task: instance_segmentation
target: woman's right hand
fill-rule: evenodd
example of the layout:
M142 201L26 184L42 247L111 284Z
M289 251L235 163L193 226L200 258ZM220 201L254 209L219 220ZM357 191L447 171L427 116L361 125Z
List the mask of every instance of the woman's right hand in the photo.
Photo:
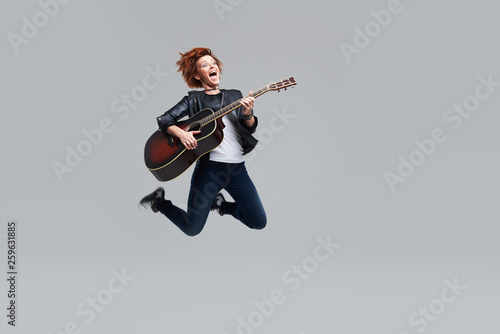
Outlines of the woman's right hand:
M167 132L175 137L177 137L180 141L186 148L186 149L191 150L196 149L197 145L197 139L193 136L201 133L201 131L187 131L175 125L173 125L167 128Z
M192 150L196 149L197 145L197 139L193 136L201 133L201 131L181 131L183 132L179 132L178 137L181 142L188 150Z

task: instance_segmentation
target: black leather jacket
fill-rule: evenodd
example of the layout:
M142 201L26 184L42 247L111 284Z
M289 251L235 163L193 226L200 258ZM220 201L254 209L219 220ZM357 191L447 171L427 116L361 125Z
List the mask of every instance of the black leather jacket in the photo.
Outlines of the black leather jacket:
M161 116L157 117L158 128L163 134L167 135L167 128L175 124L181 119L186 116L191 117L203 109L200 98L205 93L202 91L189 91L185 97L173 107L167 111ZM231 111L237 120L237 128L241 138L241 142L244 154L246 154L253 150L257 144L257 139L252 135L255 131L258 124L257 116L255 118L255 124L251 127L246 126L243 119L243 108L241 107ZM242 94L239 90L229 90L221 89L220 91L224 93L224 104L225 106L238 100L243 97Z

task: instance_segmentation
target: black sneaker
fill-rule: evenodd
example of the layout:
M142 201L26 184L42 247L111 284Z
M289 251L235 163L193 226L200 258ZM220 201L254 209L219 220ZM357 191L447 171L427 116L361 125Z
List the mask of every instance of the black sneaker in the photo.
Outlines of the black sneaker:
M158 209L154 203L155 200L159 198L164 198L165 192L163 187L158 187L155 191L149 194L142 198L139 204L145 209L151 208L154 213L158 212Z
M222 216L224 215L221 208L223 203L227 203L222 193L218 193L220 194L217 194L213 202L211 207L211 211L213 211L217 210L217 211L221 217Z

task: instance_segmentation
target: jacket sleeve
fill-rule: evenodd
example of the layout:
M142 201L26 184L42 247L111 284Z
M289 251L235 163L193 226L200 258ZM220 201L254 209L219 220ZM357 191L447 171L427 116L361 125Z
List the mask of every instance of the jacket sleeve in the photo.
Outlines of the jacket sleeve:
M158 128L163 134L167 135L167 128L177 123L177 121L187 115L189 111L188 96L186 95L183 99L170 109L163 114L157 118L157 122Z
M243 118L243 107L239 107L238 109L239 121L245 129L247 129L251 135L252 134L255 133L258 124L258 120L256 116L254 114L254 123L252 127L248 127L246 124L244 119ZM243 98L241 91L237 90L235 90L237 97L237 99L239 99Z

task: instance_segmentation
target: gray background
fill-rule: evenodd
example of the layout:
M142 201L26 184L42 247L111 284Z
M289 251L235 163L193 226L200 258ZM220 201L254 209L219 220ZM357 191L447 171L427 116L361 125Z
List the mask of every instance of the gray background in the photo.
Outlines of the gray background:
M238 317L247 318L274 289L282 290L287 299L253 332L265 334L382 333L465 333L498 331L499 262L499 122L500 92L495 92L455 131L443 119L444 111L474 93L480 75L500 82L498 33L498 4L491 1L401 1L402 10L349 64L339 48L342 42L354 44L355 30L374 20L369 12L386 9L389 1L221 1L231 8L219 16L212 1L70 1L16 53L8 38L10 31L20 35L23 21L41 10L37 1L2 2L1 11L2 122L0 128L2 160L0 214L1 276L6 272L6 231L9 218L19 223L18 327L8 326L2 311L2 333L60 333L73 320L83 333L237 333ZM179 53L198 46L210 47L224 63L221 88L238 88L244 93L293 75L299 85L283 93L270 92L256 100L255 112L260 117L259 148L246 165L259 190L268 214L268 228L254 232L233 219L211 214L203 233L193 239L185 236L161 215L137 210L137 200L160 185L143 164L143 145L155 128L155 118L181 99L188 89L174 65ZM429 137L434 128L443 128L448 139L392 193L383 175L387 171L397 172L399 155L407 158L416 148L415 140ZM61 183L51 167L54 161L64 163L67 145L73 148L85 138L81 131L93 129L106 117L115 127ZM89 323L75 311L78 305L106 288L114 269L136 277ZM113 101L141 84L149 66L170 73L124 120L110 108ZM311 257L319 239L329 237L341 246L325 261L320 263L295 292L282 279L282 274ZM467 287L426 329L409 323L409 316L439 299L447 280ZM186 202L190 172L166 184L167 197L183 207ZM7 305L7 281L1 279L1 305ZM277 113L290 115L285 124L276 120ZM280 125L280 131L272 131L272 124Z

